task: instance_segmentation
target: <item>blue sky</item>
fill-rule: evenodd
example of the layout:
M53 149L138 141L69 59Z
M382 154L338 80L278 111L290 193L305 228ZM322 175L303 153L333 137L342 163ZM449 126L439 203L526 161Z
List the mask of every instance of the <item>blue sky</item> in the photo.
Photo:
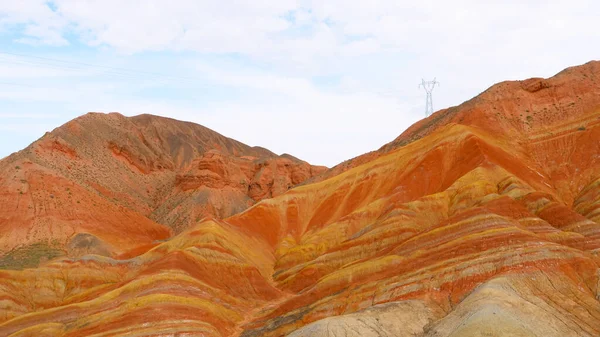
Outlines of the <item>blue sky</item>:
M264 146L278 153L289 153L313 163L332 166L342 161L377 148L393 139L411 124L423 117L425 95L417 86L422 80L437 77L442 85L434 91L434 109L457 105L476 95L497 81L538 76L549 77L568 66L584 63L600 56L600 32L596 23L600 7L595 1L472 1L418 1L292 0L242 2L193 0L163 1L22 0L18 1L0 1L0 158L21 149L50 130L87 111L120 112L126 115L149 113L196 122L247 144Z

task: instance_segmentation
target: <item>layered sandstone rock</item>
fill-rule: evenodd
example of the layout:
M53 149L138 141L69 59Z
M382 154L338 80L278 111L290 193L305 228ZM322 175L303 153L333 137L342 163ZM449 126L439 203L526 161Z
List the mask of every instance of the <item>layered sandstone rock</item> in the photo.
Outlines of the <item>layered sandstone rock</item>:
M48 133L27 148L0 161L0 253L0 257L21 249L43 256L60 255L79 256L86 253L114 256L154 244L184 230L207 216L222 218L241 212L258 201L284 193L287 189L324 170L287 155L278 156L265 149L245 145L199 125L155 116L145 115L128 118L116 113L107 114L91 113L74 120ZM91 241L87 244L72 242L79 235L89 235ZM22 268L35 265L36 259L23 263ZM12 261L9 266L19 267L17 261Z
M313 180L223 220L206 219L165 242L115 258L98 255L55 259L36 269L0 272L0 334L16 336L158 336L175 335L206 336L453 336L600 336L600 222L600 80L600 64L595 62L564 71L552 78L499 84L462 106L443 110L412 127L391 144L323 174ZM257 163L251 160L231 171L226 158L210 153L188 164L186 171L176 179L182 191L194 190L200 182L231 193L244 177L252 183L246 172ZM275 181L279 172L295 172L270 168ZM571 99L577 100L576 108L567 108ZM529 121L525 109L535 113Z

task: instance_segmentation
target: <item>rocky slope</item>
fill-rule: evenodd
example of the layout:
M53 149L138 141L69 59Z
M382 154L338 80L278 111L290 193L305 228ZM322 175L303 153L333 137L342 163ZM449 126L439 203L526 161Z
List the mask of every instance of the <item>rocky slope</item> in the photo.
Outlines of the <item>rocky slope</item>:
M148 251L115 259L96 255L55 259L36 269L0 272L0 334L12 336L286 336L580 336L600 336L600 127L600 63L593 62L563 71L551 79L501 83L461 106L441 111L412 127L391 144L313 179L314 183L301 185L223 220L207 219Z
M240 212L262 199L282 194L296 184L324 170L288 155L278 156L265 149L245 145L199 125L150 115L142 115L128 118L116 113L107 114L91 113L74 120L47 134L27 148L0 161L0 251L0 255L9 255L4 261L4 266L17 266L21 256L33 256L25 265L35 264L36 259L61 255L66 250L69 255L78 256L87 253L114 256L154 244L184 230L207 216L223 218Z
M584 128L587 123L585 115L596 108L600 103L598 92L598 83L600 79L600 63L593 61L583 66L567 68L550 79L534 78L522 81L506 81L494 85L484 92L459 106L441 110L411 126L394 140L377 150L349 160L307 181L319 181L338 174L419 139L434 132L440 128L451 123L484 129L492 135L502 138L512 138L520 143L527 143L530 137L543 134L551 136L553 126L562 123L578 123L577 128Z

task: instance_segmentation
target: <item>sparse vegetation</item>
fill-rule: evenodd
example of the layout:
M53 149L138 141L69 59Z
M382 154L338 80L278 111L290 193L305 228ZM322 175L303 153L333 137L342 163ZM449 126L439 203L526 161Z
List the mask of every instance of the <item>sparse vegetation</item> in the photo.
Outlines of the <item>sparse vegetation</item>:
M583 126L581 126L577 129L580 131L584 131L587 129Z
M52 259L64 255L63 251L57 248L56 244L51 244L40 242L27 246L16 248L6 254L0 258L0 269L13 269L20 270L20 269L36 267L43 261Z
M21 170L21 167L17 165L16 167L15 165L15 169L19 170L20 168Z

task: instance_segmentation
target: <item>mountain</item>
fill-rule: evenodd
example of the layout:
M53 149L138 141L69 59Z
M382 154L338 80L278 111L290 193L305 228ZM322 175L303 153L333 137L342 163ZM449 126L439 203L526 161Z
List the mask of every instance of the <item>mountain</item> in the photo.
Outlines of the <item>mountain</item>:
M147 336L170 335L209 336L451 336L600 336L600 135L600 61L566 69L552 78L499 83L463 105L439 111L411 127L390 144L325 171L280 195L259 202L244 211L223 219L206 219L150 249L115 258L91 254L76 258L56 258L34 269L0 271L0 334L19 336Z
M19 264L12 257L26 256L53 257L60 255L79 256L86 253L91 253L114 257L157 244L207 217L224 218L240 212L262 199L282 194L295 185L325 169L314 166L288 155L278 156L263 148L249 146L228 138L200 125L149 115L142 115L128 118L116 113L107 114L90 113L73 120L45 135L25 149L0 161L0 251L9 257L3 264ZM24 265L35 265L37 257Z

